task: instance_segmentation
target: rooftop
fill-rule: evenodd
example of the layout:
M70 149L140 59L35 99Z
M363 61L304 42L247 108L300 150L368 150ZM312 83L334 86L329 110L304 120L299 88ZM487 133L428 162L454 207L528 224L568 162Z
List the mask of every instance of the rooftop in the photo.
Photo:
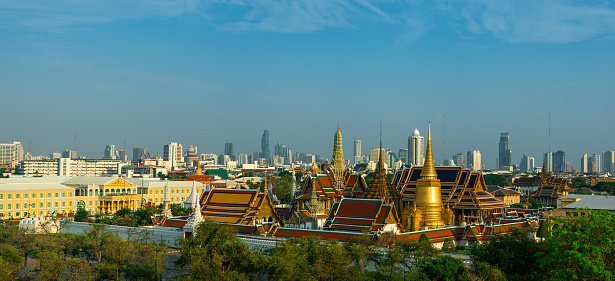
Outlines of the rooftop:
M67 190L74 191L75 189L64 185L60 183L0 183L0 192L9 191L17 191L50 190Z
M580 198L581 200L570 204L562 208L565 209L586 208L594 210L602 210L615 211L615 196L601 195L579 195L576 194L572 195L568 195L561 198Z

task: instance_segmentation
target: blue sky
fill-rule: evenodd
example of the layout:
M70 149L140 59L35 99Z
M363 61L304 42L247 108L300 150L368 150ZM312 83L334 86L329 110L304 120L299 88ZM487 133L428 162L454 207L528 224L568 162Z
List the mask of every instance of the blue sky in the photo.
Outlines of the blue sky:
M480 150L487 168L495 167L500 132L509 132L514 164L526 153L542 161L541 154L548 149L548 115L552 115L551 150L566 150L568 160L578 169L581 155L615 149L612 108L615 103L615 3L607 1L339 1L326 0L292 1L118 1L0 1L0 104L4 121L0 135L0 142L20 141L37 156L72 148L77 133L79 154L94 158L102 157L106 144L148 147L154 153L171 141L198 146L200 153L222 153L226 142L235 142L236 154L259 151L262 131L269 128L271 148L280 141L294 151L315 153L331 159L333 136L338 122L343 135L346 158L351 158L353 139L362 139L364 154L378 145L379 121L384 122L384 145L395 151L407 145L407 138L416 127L426 136L427 122L432 120L434 151L437 161L471 149Z

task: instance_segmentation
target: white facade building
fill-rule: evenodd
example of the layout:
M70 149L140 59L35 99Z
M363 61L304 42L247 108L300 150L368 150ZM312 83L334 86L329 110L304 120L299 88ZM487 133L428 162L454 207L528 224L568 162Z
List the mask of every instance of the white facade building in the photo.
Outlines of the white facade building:
M602 156L602 172L606 173L615 174L615 151L603 151Z
M480 151L476 150L472 150L467 152L467 167L465 168L470 168L474 171L478 171L481 170L482 166L482 160Z
M20 142L14 142L11 144L0 144L0 164L9 164L13 166L24 159L24 154L23 147Z
M25 160L19 163L18 169L18 174L28 176L90 176L117 175L120 170L121 172L121 167L128 164L119 160L97 159L80 159L58 158L60 159L48 160Z
M414 166L422 166L424 159L424 138L419 135L419 131L415 128L412 135L408 139L408 163Z
M180 166L181 165L179 164L183 162L182 149L182 145L175 142L171 142L170 144L164 146L164 151L163 160L168 162L171 169L175 169Z
M581 167L580 172L584 174L584 173L588 173L588 158L587 154L583 154L583 156L581 158Z

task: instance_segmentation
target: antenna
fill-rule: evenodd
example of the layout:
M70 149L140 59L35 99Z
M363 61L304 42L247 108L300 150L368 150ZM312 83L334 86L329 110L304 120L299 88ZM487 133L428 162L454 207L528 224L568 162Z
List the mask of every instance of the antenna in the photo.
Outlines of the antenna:
M442 136L443 141L442 156L442 162L444 165L445 157L445 114L443 114L443 120L444 118L443 125L443 138Z
M74 150L77 151L77 134L75 134L74 139Z
M551 143L551 114L549 114L549 136L548 140L549 140L548 148L549 148L548 152L550 153L551 151L550 147Z

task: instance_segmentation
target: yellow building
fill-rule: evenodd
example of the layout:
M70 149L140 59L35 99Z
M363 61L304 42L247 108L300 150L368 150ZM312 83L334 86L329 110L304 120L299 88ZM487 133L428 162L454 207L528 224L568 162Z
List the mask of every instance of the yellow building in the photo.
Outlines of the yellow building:
M156 179L145 180L135 179L127 179L116 177L92 177L80 176L76 177L18 177L6 179L0 179L0 218L15 218L49 216L57 214L74 213L78 207L82 207L92 214L100 213L111 214L122 208L138 209L143 204L150 202L157 205L162 203L164 195L164 188L167 182ZM182 203L189 197L193 183L192 181L168 181L171 203ZM196 188L199 194L203 191L204 187L203 183L195 182Z

